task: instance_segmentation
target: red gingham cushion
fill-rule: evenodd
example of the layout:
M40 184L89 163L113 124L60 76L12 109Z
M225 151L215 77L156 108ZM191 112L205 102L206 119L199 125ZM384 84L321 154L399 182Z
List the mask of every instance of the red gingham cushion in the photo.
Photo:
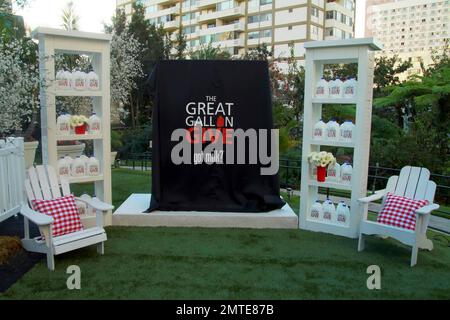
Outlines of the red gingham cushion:
M52 228L52 233L54 237L56 237L64 235L83 230L83 226L76 206L75 199L73 195L50 200L33 200L33 204L34 210L47 215L53 217L54 221Z
M425 206L429 203L427 200L415 200L400 196L395 195L391 193L388 193L385 204L381 212L378 216L377 223L385 224L410 230L415 230L416 218L415 214L418 209Z

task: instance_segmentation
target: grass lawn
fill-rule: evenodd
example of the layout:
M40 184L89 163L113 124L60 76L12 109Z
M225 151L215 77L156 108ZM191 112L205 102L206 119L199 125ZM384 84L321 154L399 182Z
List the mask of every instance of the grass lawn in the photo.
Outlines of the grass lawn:
M0 298L7 299L426 299L450 299L450 249L443 238L436 236L434 252L420 252L418 264L415 268L409 268L410 250L396 241L368 238L366 252L357 253L357 241L330 235L294 230L187 229L179 228L133 228L111 227L107 229L109 239L106 244L106 255L101 257L96 254L95 248L87 248L56 257L56 272L49 272L43 260ZM115 169L113 174L114 202L116 206L133 192L150 192L150 174ZM82 271L82 291L69 291L66 287L66 268L71 265L79 265ZM382 272L382 291L371 291L366 288L367 266L380 265ZM77 186L76 192L87 190ZM294 208L298 208L298 199L294 199L296 203Z

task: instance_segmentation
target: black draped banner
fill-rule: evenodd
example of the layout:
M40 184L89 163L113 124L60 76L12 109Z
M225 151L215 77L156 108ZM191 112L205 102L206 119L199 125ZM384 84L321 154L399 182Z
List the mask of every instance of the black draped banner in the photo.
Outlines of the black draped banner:
M267 62L255 61L187 61L163 61L158 64L151 77L151 85L155 100L153 115L153 158L152 197L149 212L157 210L168 211L266 212L280 208L285 204L280 198L279 190L278 171L274 164L278 162L278 153L273 143L279 138L273 135L272 105Z

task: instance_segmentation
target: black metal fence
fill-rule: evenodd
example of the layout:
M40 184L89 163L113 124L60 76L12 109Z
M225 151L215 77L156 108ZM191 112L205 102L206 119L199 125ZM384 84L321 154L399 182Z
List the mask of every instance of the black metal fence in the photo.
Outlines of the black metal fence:
M301 172L301 159L280 159L280 186L285 189L289 188L295 190L300 190ZM400 174L400 169L389 168L377 165L369 166L368 189L373 192L385 188L388 179L392 176ZM142 153L130 153L122 156L117 160L116 164L122 167L129 167L133 169L146 170L151 170L152 151ZM437 183L436 202L442 204L450 204L450 176L435 174L431 174L431 179ZM450 218L450 209L442 205L438 212ZM332 193L337 196L348 196L348 192L345 191L333 190Z

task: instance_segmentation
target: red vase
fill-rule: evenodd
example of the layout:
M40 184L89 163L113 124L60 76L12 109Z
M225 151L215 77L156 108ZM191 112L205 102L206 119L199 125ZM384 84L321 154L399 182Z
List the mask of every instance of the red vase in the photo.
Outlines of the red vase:
M87 127L85 123L84 125L76 127L75 128L75 134L79 135L83 135L86 134L86 127Z
M317 169L317 181L320 182L324 182L326 181L326 177L327 169L326 167L322 167L318 166Z

